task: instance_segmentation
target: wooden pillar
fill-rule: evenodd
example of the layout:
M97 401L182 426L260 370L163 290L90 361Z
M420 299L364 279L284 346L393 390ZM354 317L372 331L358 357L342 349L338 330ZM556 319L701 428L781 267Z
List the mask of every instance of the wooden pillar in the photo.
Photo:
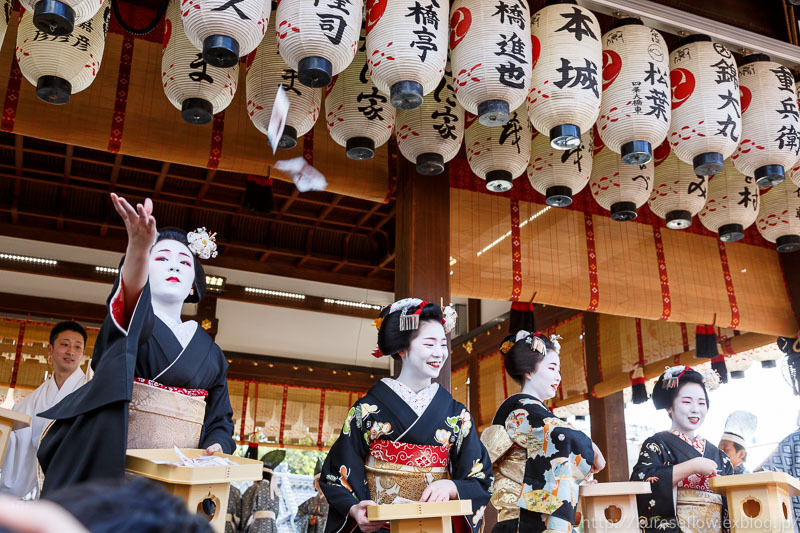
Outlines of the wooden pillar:
M783 272L789 298L792 304L795 315L798 321L800 321L800 251L789 253L778 253L779 258Z
M629 475L623 393L619 392L604 398L589 398L589 403L591 422L591 438L604 455L607 463L606 468L594 477L600 482L619 481L628 481ZM598 317L596 313L583 312L584 330L585 361L586 365L588 386L589 390L597 383L602 382L599 365L598 334Z
M468 298L467 306L468 326L467 331L472 331L477 328L482 324L481 307L481 299Z
M448 170L437 176L422 176L416 172L415 166L400 155L398 163L396 214L395 298L416 297L435 303L450 304L450 278L449 274L450 240L450 198ZM437 382L449 391L451 366L449 356L442 368ZM396 375L401 365L396 364Z

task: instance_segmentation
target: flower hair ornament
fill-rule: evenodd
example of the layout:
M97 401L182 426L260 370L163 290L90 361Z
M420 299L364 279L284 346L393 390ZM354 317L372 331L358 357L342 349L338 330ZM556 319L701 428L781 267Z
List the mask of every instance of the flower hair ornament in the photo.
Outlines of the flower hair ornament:
M382 310L381 316L373 320L372 324L379 332L387 315L400 311L399 326L399 331L410 331L419 329L421 312L430 303L417 298L406 298L397 301ZM452 305L448 305L442 308L442 323L445 334L449 334L455 329L458 316L457 313ZM371 353L374 357L379 358L385 355L377 348Z
M513 340L507 340L500 346L500 353L504 356L509 353L516 343L523 341L528 344L531 350L542 354L546 354L546 346L543 340L538 336L539 332L532 334L525 330L519 330Z
M713 391L719 388L721 384L721 378L717 371L711 368L710 368L703 373L703 381L705 388L709 391Z
M679 366L666 367L663 377L662 386L665 389L672 389L677 387L681 376L688 370L692 370L692 368L684 365L677 365Z
M205 227L198 227L195 231L187 233L187 239L189 243L189 249L199 258L205 260L217 257L217 246L215 237L217 233L209 234Z

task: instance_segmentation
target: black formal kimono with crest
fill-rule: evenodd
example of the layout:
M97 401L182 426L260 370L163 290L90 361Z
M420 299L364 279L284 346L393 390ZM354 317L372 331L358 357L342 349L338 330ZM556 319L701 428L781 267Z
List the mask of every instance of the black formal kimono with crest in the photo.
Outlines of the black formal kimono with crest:
M203 389L208 392L200 443L201 449L218 442L226 454L234 451L232 412L227 387L227 362L221 350L199 326L184 349L170 328L155 315L152 304L149 281L144 287L132 315L127 320L119 274L107 302L109 310L95 344L91 364L95 374L91 381L40 415L55 420L43 435L37 456L45 476L42 495L66 485L98 479L124 476L128 423L128 408L132 397L134 377L157 381L160 385L185 389Z

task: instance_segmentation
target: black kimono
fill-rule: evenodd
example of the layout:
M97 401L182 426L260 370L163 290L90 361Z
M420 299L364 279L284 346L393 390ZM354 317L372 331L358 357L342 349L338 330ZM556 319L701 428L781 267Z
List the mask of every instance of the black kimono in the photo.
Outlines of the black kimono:
M490 496L489 492L492 480L491 461L473 426L470 413L443 388L438 388L422 415L418 416L405 400L382 381L378 381L349 411L340 436L333 445L323 465L320 481L321 488L330 506L325 532L353 531L357 526L348 514L351 507L359 501L372 499L381 503L375 494L370 494L366 463L372 459L412 475L420 471L431 472L437 468L456 485L459 499L472 501L473 514L463 517L454 517L454 531L479 531L483 515ZM392 478L384 478L383 491L390 493L401 493L410 488L420 494L427 483L416 481L413 487L401 477L397 486L386 488L386 482Z
M37 456L45 477L42 494L67 485L96 479L120 477L124 475L128 424L128 407L132 397L134 377L152 380L158 376L158 382L164 386L208 390L200 444L201 449L218 442L226 454L234 451L232 412L226 380L227 362L221 350L199 326L185 350L172 332L153 312L149 282L144 287L126 329L122 291L119 275L107 303L109 310L95 344L91 364L95 374L91 381L39 416L55 420L42 438Z
M724 499L711 491L708 485L708 477L700 476L695 474L679 482L678 487L673 487L673 466L697 457L704 457L715 461L718 466L717 475L733 475L733 468L727 456L713 444L697 437L692 445L684 438L669 431L663 431L649 437L642 445L638 460L631 474L631 481L647 481L651 483L652 494L641 494L637 496L640 523L646 533L682 532L676 508L681 502L680 492L684 490L700 496L707 495L709 502L706 510L698 503L695 511L688 517L681 516L681 520L701 524L711 521L710 514L705 512L711 509L713 500L721 501L722 510L721 517L714 519L723 521L714 528L712 523L706 528L689 530L718 531L727 529L721 526L726 522L726 507Z

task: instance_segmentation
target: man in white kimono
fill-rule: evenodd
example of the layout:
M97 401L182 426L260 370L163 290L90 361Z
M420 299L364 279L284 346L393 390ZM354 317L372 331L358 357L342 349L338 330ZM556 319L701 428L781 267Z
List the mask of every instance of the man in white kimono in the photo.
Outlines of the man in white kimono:
M12 410L32 416L31 426L13 430L10 436L5 459L0 470L0 492L22 498L30 494L37 485L37 461L36 456L41 435L50 420L35 415L48 409L84 384L86 380L84 372L80 369L87 338L86 330L78 323L71 321L59 322L51 331L48 349L49 360L53 368L53 374L38 388L14 406Z

